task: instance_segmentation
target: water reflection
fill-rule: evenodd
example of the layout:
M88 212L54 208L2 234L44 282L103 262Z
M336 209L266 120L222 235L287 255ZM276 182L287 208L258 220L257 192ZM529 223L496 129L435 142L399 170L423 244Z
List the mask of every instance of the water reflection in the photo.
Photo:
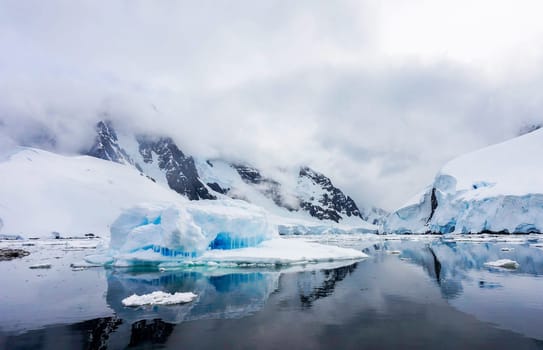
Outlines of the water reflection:
M439 288L443 298L457 309L475 316L479 319L539 339L543 339L539 325L543 318L543 299L540 294L543 289L543 250L533 246L529 242L521 244L483 242L479 243L449 242L436 240L431 242L417 241L385 241L367 249L369 254L385 254L382 252L397 250L402 251L398 258L408 263L420 266ZM509 259L517 261L521 266L515 270L498 269L485 266L486 262L498 260L499 259Z
M348 275L352 274L357 267L357 263L354 264L334 269L328 269L317 272L301 274L301 275L298 281L298 285L300 290L300 301L303 307L307 308L311 307L316 300L329 296L334 292L337 283L345 279Z
M189 320L212 318L237 318L249 315L259 310L265 303L271 293L277 289L280 272L275 271L227 270L215 270L197 269L190 271L183 270L164 272L156 272L112 270L108 275L107 302L119 317L131 323L143 320L160 319L169 323L178 323ZM124 307L121 302L124 298L133 294L147 294L159 290L170 293L191 291L197 294L198 298L191 303L178 305L131 308Z
M527 266L527 270L503 271L486 268L484 262L503 257L502 245L468 244L464 247L447 243L425 241L377 242L370 243L368 250L372 257L360 263L342 263L275 270L243 269L198 269L162 272L118 270L108 270L104 279L104 300L112 311L109 316L66 325L50 325L45 328L6 338L3 344L0 333L0 347L12 350L61 348L76 349L169 348L254 348L263 349L296 348L302 349L417 348L425 349L446 348L538 349L543 347L543 333L540 328L543 317L540 294L543 280L538 273L541 256L528 245L526 252L517 245L509 257ZM126 308L121 305L121 300L134 293L149 293L158 290L170 292L193 291L200 297L190 304L164 307ZM393 250L402 251L399 255L389 253ZM532 255L523 259L522 254Z

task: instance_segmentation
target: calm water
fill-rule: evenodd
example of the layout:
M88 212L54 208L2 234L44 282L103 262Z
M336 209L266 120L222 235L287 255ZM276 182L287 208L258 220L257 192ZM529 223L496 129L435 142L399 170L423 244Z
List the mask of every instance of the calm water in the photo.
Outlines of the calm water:
M1 265L0 349L99 349L148 348L180 349L184 348L233 349L373 349L381 348L452 349L466 348L491 349L543 349L543 250L530 244L484 243L445 243L438 241L366 241L352 236L347 238L313 237L313 239L362 249L372 257L362 261L280 269L199 269L170 272L162 272L92 269L79 271L62 264L49 270L36 271L12 262ZM196 301L184 305L135 309L122 307L121 300L134 293L148 293L155 290L174 291L192 291L200 295ZM500 258L509 258L520 262L520 269L513 271L487 268L482 264ZM513 251L501 251L509 246ZM391 254L395 249L401 254Z

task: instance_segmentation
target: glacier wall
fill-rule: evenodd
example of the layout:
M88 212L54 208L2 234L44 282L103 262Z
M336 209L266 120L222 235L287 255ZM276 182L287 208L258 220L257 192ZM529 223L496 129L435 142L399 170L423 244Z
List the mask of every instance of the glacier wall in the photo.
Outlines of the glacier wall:
M480 233L485 232L508 233L530 233L543 232L543 178L540 174L543 165L537 156L543 147L543 128L531 133L457 157L446 164L437 175L431 185L412 201L389 215L381 230L382 232L401 233Z
M266 240L278 237L277 228L268 221L266 212L262 209L241 201L228 200L220 201L214 201L185 203L183 206L171 204L146 204L137 206L124 211L111 226L110 255L116 260L120 259L129 261L131 266L136 261L146 261L158 263L172 259L196 258L211 249L234 249L255 246Z
M543 233L543 194L539 193L518 194L496 193L489 191L495 184L479 180L473 183L469 189L456 190L456 179L450 175L438 174L432 186L425 191L419 198L418 202L405 206L390 214L380 231L386 233L500 233Z

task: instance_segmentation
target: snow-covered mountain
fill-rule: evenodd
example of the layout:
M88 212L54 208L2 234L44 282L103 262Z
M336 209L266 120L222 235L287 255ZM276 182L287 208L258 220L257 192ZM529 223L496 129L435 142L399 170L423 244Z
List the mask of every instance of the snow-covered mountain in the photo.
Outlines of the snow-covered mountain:
M332 185L331 181L323 175L306 168L289 175L295 185L291 186L263 175L257 169L221 161L209 161L196 159L183 153L171 138L117 132L109 122L99 122L96 127L96 137L93 145L81 156L66 156L34 148L18 148L7 154L5 149L0 162L0 172L3 176L0 185L0 234L5 236L40 237L50 237L54 231L63 237L79 237L90 234L108 237L111 223L125 210L141 203L170 203L183 207L191 206L190 200L220 200L220 205L229 207L235 204L231 199L241 199L263 208L270 222L278 227L280 233L359 232L376 232L376 226L369 224L352 199Z
M472 153L461 156L447 163L436 176L434 182L419 195L399 209L389 215L382 228L383 232L398 233L422 233L426 232L445 233L478 233L485 232L522 233L543 232L543 179L540 173L542 164L538 157L543 147L543 129L536 130L508 141L488 147Z
M86 156L65 156L38 149L22 148L0 162L0 173L2 177L0 184L0 219L4 224L0 234L5 235L19 235L25 238L34 237L49 238L53 232L58 232L61 237L81 237L87 234L102 236L109 236L109 225L120 215L123 210L143 202L165 202L178 203L189 202L185 198L139 174L131 168L123 165Z
M187 157L176 145L170 137L152 137L141 135L136 136L122 135L122 141L110 122L100 121L96 127L97 135L94 144L86 154L94 157L136 167L142 173L154 180L167 184L170 188L192 200L203 199L215 199L216 197L210 193L209 189L199 180L193 157Z
M86 154L95 157L134 167L140 172L151 179L165 185L192 200L227 197L244 200L263 207L276 216L295 220L326 221L364 227L369 231L377 229L373 225L380 224L385 213L382 209L373 208L368 210L360 209L352 199L335 186L328 177L309 168L305 167L283 174L285 179L279 180L265 175L258 169L246 164L235 163L222 160L214 160L196 159L183 153L171 138L145 135L133 135L116 131L110 122L102 121L96 125L97 136L94 143ZM292 233L298 231L290 227L288 231ZM278 219L280 223L286 222Z

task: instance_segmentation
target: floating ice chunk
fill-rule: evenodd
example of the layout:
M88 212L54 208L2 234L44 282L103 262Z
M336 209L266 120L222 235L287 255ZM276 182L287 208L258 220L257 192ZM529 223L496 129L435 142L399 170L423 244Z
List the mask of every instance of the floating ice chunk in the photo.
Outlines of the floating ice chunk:
M505 252L509 252L514 250L514 248L507 247L503 247L502 246L501 251Z
M492 267L496 267L510 269L516 269L520 267L519 263L513 260L507 259L500 259L498 260L484 263L485 266Z
M312 263L329 261L350 260L359 260L369 257L359 250L315 243L298 240L290 240L279 238L265 241L255 247L232 250L208 250L199 258L192 261L196 264L209 264L209 262L213 262L222 264L227 263L243 264L252 263L267 265L285 265L305 263Z
M209 202L187 203L183 206L171 205L142 205L125 211L112 225L110 250L106 257L86 257L87 262L95 263L102 261L106 264L111 264L116 267L127 267L137 265L156 266L160 269L169 269L189 265L232 264L236 266L248 264L280 265L339 260L350 260L361 259L368 256L358 250L349 249L300 241L296 242L280 238L276 226L270 223L265 212L260 208L244 202L231 200Z
M134 307L146 305L171 305L191 302L193 300L198 296L192 292L182 293L178 292L174 294L172 294L160 291L156 291L149 294L140 295L134 294L122 300L122 305L127 306Z
M111 254L115 259L153 261L165 261L173 259L193 259L199 257L208 249L217 249L226 250L253 247L266 240L278 237L276 226L269 223L266 213L262 209L241 201L224 200L201 203L186 203L182 206L170 204L141 205L125 211L111 226L111 237L110 248Z

